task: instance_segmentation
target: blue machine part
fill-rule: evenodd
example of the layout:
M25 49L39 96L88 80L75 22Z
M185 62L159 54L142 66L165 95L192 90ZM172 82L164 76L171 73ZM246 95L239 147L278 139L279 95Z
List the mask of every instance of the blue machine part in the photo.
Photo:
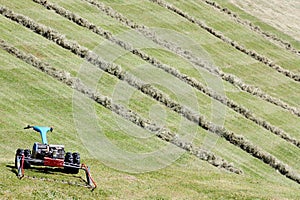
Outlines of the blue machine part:
M36 152L38 151L38 143L36 141L33 146L33 151Z
M49 127L33 126L33 130L34 130L40 133L42 139L42 143L44 144L48 144L47 139L47 135L46 137L47 132L51 131L51 129L53 128Z

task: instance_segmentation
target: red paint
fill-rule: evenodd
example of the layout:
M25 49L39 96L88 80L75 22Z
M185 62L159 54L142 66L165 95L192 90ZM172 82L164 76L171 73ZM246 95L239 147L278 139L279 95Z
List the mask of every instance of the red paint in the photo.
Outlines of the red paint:
M45 157L44 160L44 166L59 167L63 167L64 163L64 160L60 159L54 159L47 157Z

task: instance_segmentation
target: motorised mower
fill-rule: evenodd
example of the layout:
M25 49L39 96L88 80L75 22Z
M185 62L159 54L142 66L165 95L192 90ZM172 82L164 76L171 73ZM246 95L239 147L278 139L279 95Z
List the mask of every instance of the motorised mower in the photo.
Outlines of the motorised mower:
M38 166L44 166L56 168L63 168L62 172L73 174L78 174L80 169L85 171L87 181L87 185L92 188L96 188L97 186L90 173L89 167L84 164L80 164L80 154L76 152L73 153L69 152L65 153L64 145L56 145L48 144L47 137L47 133L53 131L53 128L51 127L31 126L29 125L23 129L31 129L31 128L35 131L40 133L42 139L42 143L35 142L33 145L32 152L28 149L17 149L15 157L15 166L17 170L18 177L21 179L24 175L24 169L29 168L33 165Z

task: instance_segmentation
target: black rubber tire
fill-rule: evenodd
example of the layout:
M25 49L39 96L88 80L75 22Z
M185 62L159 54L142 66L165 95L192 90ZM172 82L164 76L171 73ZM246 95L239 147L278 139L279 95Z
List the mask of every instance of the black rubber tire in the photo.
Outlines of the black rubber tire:
M66 173L74 174L78 174L80 169L79 170L80 166L80 154L76 152L72 154L71 152L67 152L65 156L65 160L64 160L66 164L68 164L78 167L78 168L65 167L64 169Z
M25 148L24 153L25 158L29 159L31 157L31 153L30 149L26 149ZM24 168L26 169L31 167L30 162L29 164L28 160L25 160L24 164Z
M30 158L31 156L31 151L28 149L22 150L24 149L17 149L15 157L15 167L17 170L19 166L18 165L17 160L17 156L22 156L20 155L24 154L25 158ZM27 169L31 167L30 163L26 160L24 162L24 169Z
M64 162L67 164L72 164L73 162L73 157L71 152L67 152L65 156ZM72 173L73 168L68 167L64 167L65 172L68 173Z
M17 149L15 156L15 168L18 169L19 167L17 161L17 156L22 155L22 153L25 151L22 149Z
M65 156L64 162L69 163L69 164L73 163L73 157L71 152L67 152Z
M78 152L74 152L72 155L73 159L73 164L78 165L76 166L80 167L80 154ZM72 171L72 174L78 174L79 172L79 168L74 168L70 171Z
M75 152L72 154L73 158L73 164L80 165L80 154L77 152Z

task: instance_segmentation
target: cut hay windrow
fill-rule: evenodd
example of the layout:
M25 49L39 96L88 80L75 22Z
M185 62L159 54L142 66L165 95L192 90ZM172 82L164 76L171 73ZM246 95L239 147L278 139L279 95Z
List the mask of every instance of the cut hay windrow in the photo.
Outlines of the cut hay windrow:
M43 62L34 56L23 52L4 41L0 39L0 47L12 55L41 71L61 82L67 85L73 89L83 94L94 101L115 113L127 120L144 129L149 131L154 134L161 139L167 142L171 143L195 156L200 159L206 161L212 165L219 168L238 174L242 174L243 171L237 168L231 163L227 162L227 161L211 152L195 146L189 142L182 141L176 134L171 132L167 128L163 128L157 125L149 120L142 117L133 111L112 102L111 98L102 95L98 92L93 91L81 82L79 78L72 77L68 72L62 70L58 70L47 63Z
M140 58L174 76L184 82L195 88L208 96L218 101L227 106L236 112L260 126L273 133L279 136L288 142L289 142L298 147L300 147L300 142L290 136L282 130L266 121L256 116L250 111L242 106L239 105L225 96L218 94L195 79L188 76L182 73L176 69L170 66L164 64L155 58L150 56L144 52L138 49L133 48L131 44L113 37L109 31L102 29L102 28L91 23L86 19L62 7L44 0L33 0L33 1L42 5L46 8L50 10L54 10L58 14L72 21L77 24L90 30L99 35L129 51Z
M2 6L0 8L0 13L7 18L20 24L51 41L70 51L74 54L85 59L96 66L111 74L113 74L118 78L125 81L130 85L136 88L167 106L172 110L177 112L191 121L197 123L200 127L226 139L227 141L253 156L254 157L259 159L288 178L300 184L300 175L283 162L264 150L253 144L242 136L230 131L225 128L214 124L206 120L204 116L192 112L187 108L179 105L160 92L149 84L140 85L142 81L132 80L132 76L127 74L117 65L111 65L101 60L97 55L73 41L68 40L56 31L36 22L29 18L13 12ZM112 102L111 99L96 95L87 88L77 87L81 92L89 96L92 96L95 101L122 116L124 114L126 115L122 117L128 118L138 125L154 132L159 132L156 135L166 141L171 142L178 146L185 145L184 149L193 153L197 153L198 151L191 149L191 143L178 142L176 135L163 128L161 130L157 127L146 121L139 121L143 118L137 118L137 114L129 111L125 108ZM61 78L65 82L71 84L73 88L82 85L82 84L78 79L74 85L72 79L68 79L66 75ZM31 56L28 60L32 60Z
M246 92L263 100L273 104L280 107L285 110L298 117L300 117L300 111L295 107L291 106L287 103L281 100L266 93L259 88L255 86L247 84L240 79L233 75L225 73L221 70L217 68L213 68L206 63L201 59L192 54L191 52L178 46L175 44L165 40L160 39L154 31L143 25L140 25L128 19L110 7L106 6L106 5L95 0L81 0L89 3L97 8L102 12L126 26L141 33L147 38L173 52L183 57L192 63L199 67L200 67L217 76Z
M210 6L211 6L220 12L228 15L236 22L242 25L259 34L273 43L280 46L293 53L299 56L300 56L300 50L296 49L292 44L288 42L269 32L262 30L260 26L256 25L249 21L243 19L231 10L225 7L223 7L217 3L213 1L209 0L200 0Z
M191 16L173 5L162 0L148 0L151 2L158 4L158 5L167 9L186 19L192 23L195 24L201 28L205 30L214 36L218 38L227 44L230 45L239 51L249 56L271 68L291 79L297 82L300 82L300 75L290 71L284 68L277 64L273 61L265 56L261 55L253 50L246 49L246 48L239 44L235 41L225 36L221 33L206 25L206 24L199 20Z

